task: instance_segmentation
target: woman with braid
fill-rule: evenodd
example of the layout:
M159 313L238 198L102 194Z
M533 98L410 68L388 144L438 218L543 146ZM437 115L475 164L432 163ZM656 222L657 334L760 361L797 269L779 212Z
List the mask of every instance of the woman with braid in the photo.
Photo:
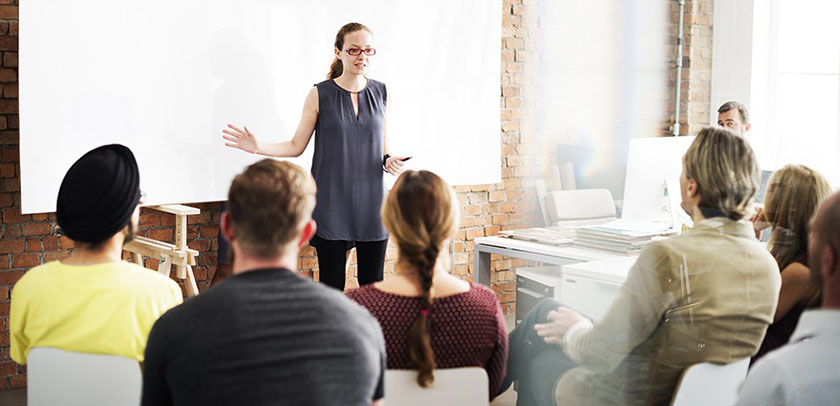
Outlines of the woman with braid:
M504 320L496 294L485 286L472 284L448 274L439 255L446 252L445 247L458 228L458 200L449 185L434 173L426 171L407 171L399 177L386 199L381 212L384 225L398 246L399 256L396 266L396 274L386 280L348 292L348 296L368 309L379 322L385 337L388 369L418 369L417 383L423 387L429 387L434 382L434 368L483 367L488 373L490 398L495 397L505 373L508 343Z

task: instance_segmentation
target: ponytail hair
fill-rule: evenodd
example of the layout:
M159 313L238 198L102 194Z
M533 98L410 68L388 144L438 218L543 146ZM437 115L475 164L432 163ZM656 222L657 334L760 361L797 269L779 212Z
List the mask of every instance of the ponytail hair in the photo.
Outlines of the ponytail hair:
M414 267L422 290L421 301L421 309L408 331L408 353L410 361L418 371L417 382L422 387L428 387L434 380L435 357L431 345L430 331L432 326L430 315L434 302L433 274L438 257L445 241L453 235L457 228L458 208L454 192L445 181L430 171L406 171L400 176L386 199L382 209L382 216L385 227L396 241L400 257Z
M343 25L336 35L334 45L335 49L342 50L343 48L345 37L346 35L357 31L364 30L372 34L372 31L367 27L360 23L353 22ZM340 76L343 72L343 65L341 60L336 56L331 64L330 69L327 75L327 79L334 79Z

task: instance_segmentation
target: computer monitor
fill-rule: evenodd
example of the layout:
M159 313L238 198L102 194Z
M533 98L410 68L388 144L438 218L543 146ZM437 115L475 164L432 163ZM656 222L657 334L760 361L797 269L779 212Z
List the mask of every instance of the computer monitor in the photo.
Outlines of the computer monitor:
M761 170L761 176L760 187L755 196L755 203L764 203L767 188L769 180L772 175L775 171Z
M625 178L623 204L621 218L626 219L673 223L672 211L676 211L680 197L679 180L682 169L682 158L695 137L691 136L672 137L638 138L630 140L627 159L627 166ZM675 217L683 213L674 213Z

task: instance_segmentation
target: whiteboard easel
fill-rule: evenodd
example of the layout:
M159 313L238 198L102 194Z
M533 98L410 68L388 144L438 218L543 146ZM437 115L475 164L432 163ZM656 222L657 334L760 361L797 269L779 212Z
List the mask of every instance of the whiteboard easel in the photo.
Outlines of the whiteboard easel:
M143 256L159 259L158 272L169 277L173 264L176 269L176 277L183 280L187 296L192 297L199 293L197 287L192 267L196 263L195 259L200 253L196 250L187 247L187 216L200 214L200 209L183 205L162 205L147 207L150 209L175 215L175 240L174 244L139 236L124 245L123 250L131 253L131 261L143 267Z

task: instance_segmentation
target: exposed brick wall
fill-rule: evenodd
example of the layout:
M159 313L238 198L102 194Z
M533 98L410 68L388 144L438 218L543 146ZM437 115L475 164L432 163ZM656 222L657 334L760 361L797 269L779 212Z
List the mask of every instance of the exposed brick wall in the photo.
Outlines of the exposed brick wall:
M12 286L22 275L25 269L41 262L46 250L57 251L59 243L58 238L45 238L41 237L49 230L48 215L39 215L36 220L31 216L20 216L18 125L17 86L17 47L18 25L16 0L0 0L0 53L2 53L2 67L0 67L0 121L0 209L3 219L0 228L0 329L0 390L25 386L25 369L10 360L8 351L9 339L8 327L9 301Z
M680 108L680 135L694 134L702 128L709 125L709 110L711 89L713 28L713 8L714 0L686 0L684 8L683 35L683 65L681 77ZM679 20L679 3L674 0L667 0L668 4L669 27L668 52L669 79L667 101L668 119L673 120L674 111L675 67L677 29ZM662 126L663 133L671 134L670 121Z

